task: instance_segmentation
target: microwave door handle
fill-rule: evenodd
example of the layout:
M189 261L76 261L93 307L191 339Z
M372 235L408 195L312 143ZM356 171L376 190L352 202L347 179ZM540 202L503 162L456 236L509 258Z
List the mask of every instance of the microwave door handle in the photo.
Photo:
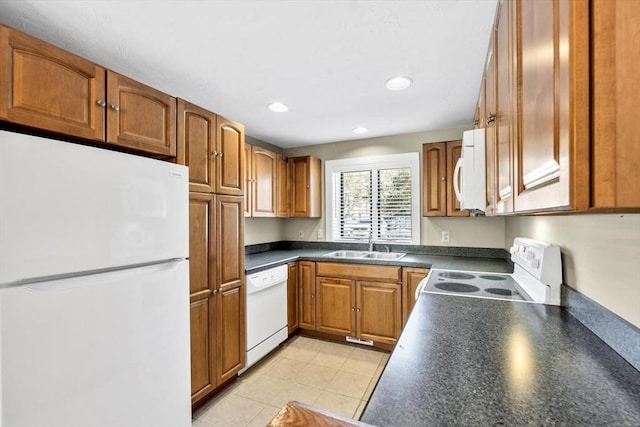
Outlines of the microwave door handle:
M459 158L456 164L453 175L453 184L454 190L456 197L461 204L463 200L463 197L461 193L460 184L460 180L462 169L462 158Z

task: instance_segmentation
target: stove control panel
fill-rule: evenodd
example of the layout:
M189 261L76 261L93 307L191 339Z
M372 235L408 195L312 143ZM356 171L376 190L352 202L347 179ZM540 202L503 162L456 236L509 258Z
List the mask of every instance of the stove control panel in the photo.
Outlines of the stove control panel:
M515 265L525 270L530 274L548 286L559 286L562 282L561 259L560 248L551 244L527 238L519 237L514 239L514 245L510 248L511 258Z

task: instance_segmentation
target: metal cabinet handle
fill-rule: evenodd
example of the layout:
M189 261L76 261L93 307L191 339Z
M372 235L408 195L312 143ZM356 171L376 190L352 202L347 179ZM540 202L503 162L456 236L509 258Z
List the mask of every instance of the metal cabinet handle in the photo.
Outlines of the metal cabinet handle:
M311 295L312 300L315 296L314 294L311 294Z
M214 289L212 292L213 295L216 295L218 293L217 289Z
M362 310L360 308L356 308L356 311L359 312Z
M221 157L224 155L222 154L224 153L220 152L217 154Z
M354 312L355 310L355 308L353 307L351 307L351 311Z
M106 105L106 101L102 99L97 100L97 102L99 106L104 108Z
M491 123L495 121L496 117L496 114L490 113L489 112L489 116L487 118L487 123Z
M112 104L111 107L114 111L118 112L119 110L119 105L117 104Z
M446 179L443 175L441 178L441 181L445 181Z
M213 156L217 156L218 154L218 152L217 151L213 151L212 154Z

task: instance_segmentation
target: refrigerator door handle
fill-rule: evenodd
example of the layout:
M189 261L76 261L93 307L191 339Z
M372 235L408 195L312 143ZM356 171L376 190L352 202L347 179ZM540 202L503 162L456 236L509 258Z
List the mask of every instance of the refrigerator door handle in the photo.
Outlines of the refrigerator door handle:
M122 269L117 269L100 271L71 276L54 278L47 281L40 281L36 283L23 284L23 288L38 292L56 292L87 285L87 277L91 277L91 286L99 285L116 280L125 280L129 281L133 280L137 277L145 276L151 273L175 269L183 260L173 260L165 262Z

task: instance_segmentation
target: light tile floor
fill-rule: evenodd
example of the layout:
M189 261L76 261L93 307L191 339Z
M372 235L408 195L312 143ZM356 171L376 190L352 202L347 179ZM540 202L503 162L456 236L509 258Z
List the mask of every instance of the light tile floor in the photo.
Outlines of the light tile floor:
M389 354L371 349L342 344L304 337L295 337L285 343L256 365L242 375L232 384L195 412L193 418L193 427L230 427L265 426L288 401L297 400L351 418L358 419L362 412L385 365L389 358Z

